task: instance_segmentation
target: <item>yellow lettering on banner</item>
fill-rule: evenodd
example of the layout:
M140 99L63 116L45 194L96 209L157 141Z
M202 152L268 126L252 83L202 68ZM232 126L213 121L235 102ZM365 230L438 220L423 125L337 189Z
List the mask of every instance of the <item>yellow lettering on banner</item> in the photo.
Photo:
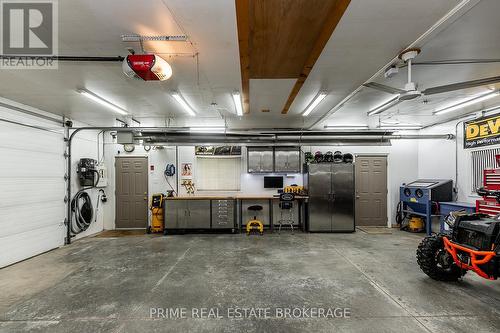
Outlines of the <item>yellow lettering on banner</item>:
M500 118L495 119L497 120L490 120L488 121L488 125L492 134L496 134L499 133L500 129Z
M482 124L480 127L480 136L485 136L489 134L488 130L489 128L488 129L488 124Z
M478 136L479 132L479 127L478 125L474 125L470 124L472 125L467 125L466 132L466 137L467 139L471 139L477 136Z

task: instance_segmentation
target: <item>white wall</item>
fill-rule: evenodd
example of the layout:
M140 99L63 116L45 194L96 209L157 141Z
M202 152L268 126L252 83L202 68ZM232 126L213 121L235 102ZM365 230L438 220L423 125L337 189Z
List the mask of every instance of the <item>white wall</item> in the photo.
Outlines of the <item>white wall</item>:
M388 225L394 223L394 218L399 197L399 186L403 183L418 179L418 142L414 140L394 140L391 146L342 146L303 147L301 150L314 152L318 150L325 152L329 150L333 151L338 150L355 154L388 154ZM167 163L176 164L176 147L168 147L162 150L152 150L146 153L142 146L137 146L133 153L124 152L122 146L113 143L110 136L107 136L106 152L109 178L108 196L110 199L106 205L105 212L105 229L113 229L115 212L114 189L114 156L148 156L150 166L154 166L154 171L150 171L149 180L149 195L160 192L165 193L169 188L163 175L164 170ZM276 189L263 189L263 174L247 174L246 152L245 147L242 151L242 161L241 191L237 192L224 191L225 195L245 194L252 195L267 195L276 193ZM176 187L176 180L180 183L181 177L179 171L182 163L193 163L193 180L196 184L196 159L194 146L179 146L178 151L177 175L176 179L171 179L171 184ZM302 185L304 180L301 174L287 174L284 180L285 186L293 184ZM194 195L204 195L221 194L213 191L197 191ZM183 196L187 194L183 186L179 186L179 195Z
M71 198L81 189L76 172L78 163L81 158L91 158L97 160L99 160L97 144L97 136L100 131L81 131L76 134L72 141L72 166L71 173L72 189ZM92 223L87 230L76 235L73 239L77 239L98 233L104 229L104 216L103 203L99 203L99 209L96 213L96 209L98 202L98 189L91 189L87 191L91 197L96 215ZM85 126L84 124L74 123L74 126ZM102 155L102 148L100 148L101 152Z
M471 152L475 149L463 149L463 122L458 123L458 131L456 140L439 141L433 140L418 140L419 168L419 178L434 178L453 179L458 189L458 201L474 203L478 196L474 194L471 185ZM453 121L447 123L431 127L422 131L423 134L441 134L448 133L455 134L456 126L459 121ZM455 179L457 167L455 167L456 145L458 143L458 179ZM487 148L497 148L499 145L478 148L480 149Z
M106 166L108 170L108 186L105 190L108 198L108 202L103 207L104 214L105 218L103 227L107 230L111 230L115 228L115 197L114 193L115 189L115 160L116 156L144 156L148 157L149 172L148 179L148 185L149 199L153 193L165 193L171 189L166 180L164 174L166 164L176 164L176 147L166 147L163 149L152 149L147 153L142 146L137 145L133 153L128 153L123 150L123 146L116 144L109 133L105 135L105 146ZM175 191L177 186L176 177L169 177L169 181ZM150 170L152 165L154 170Z
M273 174L251 174L247 173L247 154L246 147L242 147L241 162L242 163L241 170L241 190L237 192L225 191L228 195L233 195L243 193L250 195L267 195L276 193L276 189L267 189L263 188L264 176L268 176ZM193 179L196 183L196 165L195 146L187 146L185 147L179 147L179 170L182 163L193 163ZM284 182L285 186L293 184L302 185L303 180L301 174L292 174L285 175ZM197 195L206 195L217 194L217 192L205 191L199 191ZM181 196L187 194L185 188L180 185L179 192ZM182 178L178 172L179 185Z

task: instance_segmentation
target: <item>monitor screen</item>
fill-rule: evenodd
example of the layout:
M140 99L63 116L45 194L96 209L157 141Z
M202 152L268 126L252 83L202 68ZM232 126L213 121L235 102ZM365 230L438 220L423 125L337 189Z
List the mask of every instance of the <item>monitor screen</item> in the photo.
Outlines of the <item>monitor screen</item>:
M264 188L283 188L283 176L265 176L264 179Z

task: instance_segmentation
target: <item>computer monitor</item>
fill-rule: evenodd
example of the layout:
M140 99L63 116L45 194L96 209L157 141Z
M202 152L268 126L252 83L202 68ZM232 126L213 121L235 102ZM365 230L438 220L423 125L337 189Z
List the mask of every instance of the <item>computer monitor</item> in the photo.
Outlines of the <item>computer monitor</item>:
M283 188L283 177L281 176L265 176L264 179L264 188Z

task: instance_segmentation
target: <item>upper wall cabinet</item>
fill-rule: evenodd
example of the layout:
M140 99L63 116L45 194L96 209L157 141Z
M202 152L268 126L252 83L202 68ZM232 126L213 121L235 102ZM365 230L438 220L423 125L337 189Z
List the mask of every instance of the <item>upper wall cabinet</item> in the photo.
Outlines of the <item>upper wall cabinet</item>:
M275 166L275 172L300 173L301 168L300 159L300 152L299 148L295 147L276 147L274 156L275 156L274 162Z
M274 148L270 147L247 147L248 156L247 163L248 165L248 173L301 173L300 154L300 149L297 147L278 147Z
M247 151L248 153L248 173L272 173L274 169L273 148L271 147L248 147Z

